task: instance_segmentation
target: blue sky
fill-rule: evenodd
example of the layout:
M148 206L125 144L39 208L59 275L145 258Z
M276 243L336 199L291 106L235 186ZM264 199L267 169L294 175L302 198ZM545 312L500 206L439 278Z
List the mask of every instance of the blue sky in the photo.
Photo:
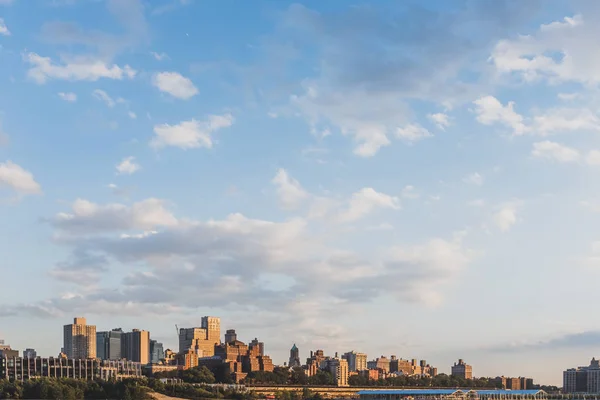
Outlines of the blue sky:
M203 315L222 316L223 329L236 328L242 341L259 337L277 362L286 361L291 344L297 343L303 357L318 347L329 353L362 350L372 358L383 354L426 359L446 373L459 356L473 365L477 376L520 375L560 385L562 369L587 363L600 345L600 322L594 318L600 262L600 185L600 103L599 10L595 1L438 1L322 1L79 0L0 0L0 249L4 287L0 294L0 335L15 348L35 347L46 356L60 351L62 326L78 315L101 328L143 328L170 347L177 343L173 326L195 326Z

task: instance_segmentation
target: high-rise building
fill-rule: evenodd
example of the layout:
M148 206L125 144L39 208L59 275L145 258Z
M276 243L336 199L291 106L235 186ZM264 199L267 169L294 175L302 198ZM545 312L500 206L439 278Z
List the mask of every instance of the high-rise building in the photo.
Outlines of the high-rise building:
M144 365L150 363L150 335L148 331L136 329L133 329L133 332L122 333L122 345L121 349L122 357L130 361L138 362Z
M214 317L202 317L201 323L201 327L187 328L181 328L179 331L179 353L185 353L190 349L194 350L199 357L210 357L214 355L215 345L220 345L220 318Z
M207 330L207 340L215 344L220 344L221 337L220 334L220 318L216 317L206 316L202 318L201 323L201 327Z
M37 353L35 349L28 348L23 351L23 358L37 358Z
M264 350L264 342L261 342L256 338L250 342L249 347L252 351L255 351L258 355L259 356L263 356L265 355Z
M463 359L459 359L458 362L453 365L451 369L451 375L454 376L459 377L463 379L472 379L473 375L472 374L472 366L469 365L465 363Z
M569 369L563 372L563 393L600 393L600 361L593 358L588 366Z
M151 340L150 343L150 348L151 358L150 362L153 364L157 364L158 363L165 358L164 349L163 344L155 340Z
M120 360L122 357L122 338L123 332L121 328L117 328L110 331L97 332L96 335L97 358L104 360Z
M348 378L349 374L348 367L348 362L344 359L335 358L328 360L328 368L330 372L333 376L336 382L337 386L342 386L340 387L348 386Z
M233 329L228 329L225 334L225 343L229 343L234 342L237 340L237 335L235 330Z
M302 366L301 365L301 363L299 355L299 350L295 343L290 351L290 354L288 366L291 368L298 367Z
M360 371L367 370L367 355L363 353L358 353L353 351L343 354L342 358L346 359L348 363L348 367L350 372L355 372Z
M389 359L383 355L382 356L376 359L376 369L378 369L382 370L387 373L390 371L390 359Z
M65 325L64 328L64 345L63 350L68 358L81 359L96 358L96 325L87 325L86 318L76 317L73 324Z

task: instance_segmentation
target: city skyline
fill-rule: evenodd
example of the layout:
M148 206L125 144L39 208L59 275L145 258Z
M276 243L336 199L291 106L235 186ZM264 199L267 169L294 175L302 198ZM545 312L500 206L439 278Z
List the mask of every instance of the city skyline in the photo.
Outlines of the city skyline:
M308 350L323 349L327 354L355 352L423 359L445 372L460 358L472 365L476 376L528 376L538 382L562 384L562 371L600 356L600 322L589 311L600 299L596 285L600 272L600 186L600 107L597 94L600 77L600 6L597 1L439 0L220 1L178 0L0 0L0 251L5 285L0 293L0 337L21 351L32 347L41 355L55 355L64 342L62 325L81 314L101 333L117 327L145 330L166 348L179 349L177 326L202 328L201 315L220 315L222 331L236 329L245 343L259 337L277 363L288 361L291 346L296 342L304 362ZM210 351L214 338L195 331L189 337Z

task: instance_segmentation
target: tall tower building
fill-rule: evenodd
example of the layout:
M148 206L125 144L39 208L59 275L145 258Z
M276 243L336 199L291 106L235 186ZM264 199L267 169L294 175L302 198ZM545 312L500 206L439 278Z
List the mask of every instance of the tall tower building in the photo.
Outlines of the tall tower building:
M122 357L122 338L123 332L121 328L118 328L111 331L97 332L96 337L97 358L104 360L120 360Z
M122 357L123 357L130 361L139 362L143 364L148 364L150 361L150 332L143 330L135 329L131 332L127 332L122 335Z
M201 327L207 330L207 340L212 343L217 345L221 343L220 328L220 318L216 317L204 316L206 317L202 317L201 323Z
M150 361L153 365L158 363L165 358L163 343L158 342L155 340L150 340L150 351L151 357Z
M299 350L295 343L290 351L289 364L287 365L291 368L296 367L301 367L301 363L299 355Z
M68 358L75 359L81 359L96 358L96 325L87 325L85 318L80 317L76 317L73 324L65 325L64 328L64 351Z

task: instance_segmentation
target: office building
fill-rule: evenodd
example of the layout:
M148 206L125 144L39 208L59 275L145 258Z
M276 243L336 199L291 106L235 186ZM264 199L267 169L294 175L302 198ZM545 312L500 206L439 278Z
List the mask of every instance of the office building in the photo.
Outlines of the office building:
M63 351L68 358L79 359L96 358L96 326L92 325L87 325L86 319L81 317L76 317L73 324L65 325L64 328L64 344Z
M121 351L122 343L121 345L123 332L121 328L117 328L110 331L96 332L96 357L103 360L119 360L122 358Z
M453 365L451 369L451 375L457 377L464 379L472 379L473 375L472 374L472 366L469 365L465 363L463 359L459 359L458 362Z
M291 368L297 367L301 367L301 363L299 355L299 350L295 343L292 348L290 350L290 354L288 366Z
M185 353L190 349L194 350L199 357L209 357L214 355L215 345L220 345L220 318L206 316L208 317L202 317L201 323L201 327L187 328L181 328L179 331L179 353Z
M343 354L342 358L347 359L349 372L355 372L365 370L367 369L367 355L363 353L360 353L353 351Z
M23 351L23 358L35 358L37 357L37 353L35 349L33 349L27 348L27 349Z
M131 332L123 333L122 336L121 349L122 357L130 361L138 362L144 365L150 363L150 335L148 331L135 329Z
M154 340L150 340L150 361L152 364L156 364L160 362L165 359L165 354L163 344Z

